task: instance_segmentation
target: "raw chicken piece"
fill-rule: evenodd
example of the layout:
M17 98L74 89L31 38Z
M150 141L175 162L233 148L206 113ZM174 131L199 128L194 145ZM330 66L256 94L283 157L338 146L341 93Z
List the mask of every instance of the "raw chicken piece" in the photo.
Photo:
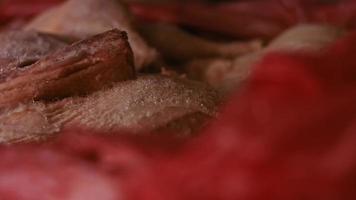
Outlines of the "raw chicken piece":
M51 33L70 36L76 38L81 39L109 30L115 28L126 31L128 34L130 44L133 50L136 69L140 69L149 64L156 58L156 51L149 47L137 32L133 24L130 14L125 6L117 0L68 0L68 1L59 6L49 10L40 15L24 27L25 30L31 30L33 29Z
M218 88L225 93L228 93L240 85L248 76L253 68L252 66L259 62L266 54L279 51L284 52L297 52L301 53L316 52L320 51L344 34L344 30L329 26L305 24L303 25L299 25L287 30L274 40L265 48L256 52L232 59L224 59L220 58L212 59L205 59L195 60L187 64L185 68L190 78L203 81L208 83L216 88Z
M149 24L142 27L142 33L145 38L150 44L158 49L162 53L165 58L171 59L175 61L185 61L193 59L211 57L224 57L231 58L258 50L261 48L261 42L256 40L248 42L231 42L227 43L217 42L212 41L195 36L184 31L175 26L167 24Z
M105 131L123 131L133 133L137 133L162 132L175 134L180 137L184 137L189 135L199 129L210 119L215 117L219 97L215 90L196 82L183 79L154 75L140 76L137 80L130 80L117 83L113 88L97 92L87 97L77 97L67 98L61 101L47 104L39 103L23 105L13 110L9 109L0 112L0 133L0 143L30 142L45 139L52 136L57 132L65 128L76 127ZM34 119L31 121L26 121L26 119Z
M114 82L136 78L133 63L132 51L128 43L126 34L117 30L112 30L85 40L78 42L53 53L50 55L41 59L35 63L24 67L20 66L4 66L0 74L0 107L4 107L34 100L51 100L76 95L84 95L103 88L111 86ZM43 46L43 43L38 44Z

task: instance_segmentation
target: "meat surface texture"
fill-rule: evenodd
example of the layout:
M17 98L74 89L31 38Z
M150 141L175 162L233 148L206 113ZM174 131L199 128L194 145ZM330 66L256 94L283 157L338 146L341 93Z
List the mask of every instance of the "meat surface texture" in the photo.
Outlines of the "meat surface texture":
M2 75L6 71L16 70L16 68L22 68L28 65L32 64L41 58L61 48L65 47L68 43L63 39L57 36L52 35L33 31L23 31L11 30L13 31L0 32L0 64Z
M180 62L189 60L193 59L215 57L228 58L232 58L248 53L256 51L260 49L262 45L260 41L256 40L251 41L215 42L215 41L206 39L202 37L196 36L185 31L176 26L162 23L163 24L149 24L145 25L140 28L143 35L148 42L153 46L157 48L162 55L166 58L171 60Z
M0 107L4 107L34 100L54 100L70 96L85 95L100 89L111 86L114 82L136 78L133 63L133 55L125 33L117 30L113 30L92 37L63 48L51 54L40 59L33 64L23 67L12 68L11 70L1 71L0 88Z
M81 39L109 30L115 28L128 32L129 41L134 53L134 58L136 69L140 69L149 64L156 58L156 51L148 46L136 30L132 18L125 5L118 0L68 0L68 1L59 6L44 12L34 19L23 28L27 30L36 30L51 33L70 36L74 38Z
M2 109L0 112L0 143L3 144L21 143L23 142L25 143L29 141L36 142L40 142L45 140L55 135L60 129L49 122L45 114L45 105L36 103L34 104L24 105L20 105L14 109Z
M219 98L217 92L209 87L197 82L175 78L156 75L146 75L134 80L125 81L117 83L111 88L97 92L85 97L74 97L66 98L61 101L50 103L43 103L39 102L22 105L14 109L4 109L0 114L0 143L7 143L28 142L42 140L52 136L58 131L72 127L77 127L88 129L106 131L119 131L131 133L147 133L154 132L158 133L162 132L174 134L180 137L185 137L190 135L200 129L210 119L215 117Z
M343 30L332 26L308 24L301 24L287 30L268 44L268 46L260 50L232 59L215 58L203 59L196 59L187 64L185 68L190 78L206 82L227 94L237 88L246 80L256 64L267 54L275 52L295 52L303 54L322 51L324 49L333 42L345 34Z
M155 75L148 75L137 78L137 80L127 81L118 83L111 89L94 94L86 98L72 98L66 99L61 102L47 107L50 112L47 117L56 124L63 124L67 127L75 126L86 127L96 130L113 131L122 130L135 133L162 130L179 132L182 136L192 133L201 123L207 119L215 116L218 97L217 93L213 90L199 83L177 78L173 78Z

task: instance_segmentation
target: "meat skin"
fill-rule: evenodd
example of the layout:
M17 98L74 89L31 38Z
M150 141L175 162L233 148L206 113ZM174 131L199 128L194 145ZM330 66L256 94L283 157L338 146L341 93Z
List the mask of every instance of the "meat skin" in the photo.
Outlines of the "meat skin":
M130 44L132 47L134 54L134 61L137 70L141 69L154 61L156 57L156 52L153 48L149 47L136 30L133 20L125 5L118 0L68 0L62 4L46 11L35 18L24 27L25 30L35 30L62 35L66 35L74 38L81 39L106 31L116 28L127 32Z
M11 30L11 31L0 32L0 64L2 75L3 76L4 72L14 70L17 68L22 68L34 63L41 58L55 51L68 45L68 42L58 36L42 33L34 31L29 31Z
M188 76L193 79L206 82L228 95L230 92L239 87L246 81L253 70L255 65L266 55L273 52L296 52L302 54L316 52L320 52L337 39L341 37L345 34L345 31L336 27L323 25L309 24L302 24L291 28L282 33L282 34L273 40L264 48L260 50L247 54L231 59L218 58L198 59L192 61L185 66Z
M155 75L140 76L137 80L121 82L116 84L113 88L106 91L102 91L85 98L72 98L66 99L59 103L49 106L50 113L48 118L56 124L65 124L64 126L69 127L74 126L85 127L96 130L110 131L121 130L128 132L138 133L143 132L153 132L158 129L163 130L173 128L165 132L180 130L178 134L188 135L195 131L201 122L215 116L217 103L219 98L215 91L199 83L182 79ZM174 125L175 121L185 122L180 124ZM193 125L189 122L193 119Z
M133 63L133 57L131 49L128 43L126 34L116 29L92 37L78 42L63 48L51 54L40 59L36 62L23 68L16 68L12 70L2 71L0 82L0 107L5 107L36 100L54 100L70 96L85 95L103 88L111 86L114 82L136 78Z
M0 143L26 143L30 142L43 141L54 136L62 130L74 127L79 127L85 129L116 132L120 131L133 134L148 133L160 134L161 133L174 135L178 137L185 137L190 136L202 128L210 120L215 118L220 98L217 92L213 89L200 83L183 79L156 75L139 76L136 80L123 81L114 84L112 88L107 88L84 97L69 97L57 102L39 102L23 104L12 109L4 109L0 114Z

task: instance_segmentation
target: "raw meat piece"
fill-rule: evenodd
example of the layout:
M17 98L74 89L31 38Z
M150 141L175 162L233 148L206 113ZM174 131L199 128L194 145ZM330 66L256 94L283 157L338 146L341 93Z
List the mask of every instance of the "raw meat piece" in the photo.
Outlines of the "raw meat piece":
M86 98L69 98L48 107L50 111L46 116L50 120L57 126L62 125L66 127L76 126L88 128L96 130L113 131L122 130L135 133L144 132L150 132L168 129L177 133L182 136L188 135L200 128L202 123L215 115L218 98L217 92L199 83L182 79L153 75L141 76L136 80L121 82L116 84L115 87L106 91L101 91Z
M48 103L29 103L18 107L14 109L5 109L0 112L0 143L6 143L29 142L43 140L53 136L61 130L73 127L78 127L88 129L106 131L120 131L132 133L158 133L162 132L180 137L186 137L196 132L206 124L210 119L215 117L219 98L218 94L212 89L197 82L177 78L167 77L156 75L146 75L134 80L125 81L117 83L112 88L99 91L86 97L70 97L58 102Z
M117 0L68 0L68 1L57 7L51 9L38 16L25 27L25 30L36 30L63 35L67 35L76 38L81 39L109 30L115 28L128 32L129 41L134 53L135 66L138 70L149 64L156 58L156 52L146 44L146 43L136 31L130 15L125 6Z
M356 180L356 115L356 89L356 62L354 58L356 49L356 32L320 54L301 55L297 53L267 55L258 65L245 89L235 94L217 120L197 138L183 143L173 140L156 140L142 136L135 139L123 137L99 137L97 132L81 132L87 135L79 135L77 130L69 131L50 143L40 146L36 145L4 147L0 147L0 196L8 200L35 200L48 196L55 200L87 199L101 195L100 199L107 200L115 199L136 200L204 200L208 199L225 200L354 200L356 196L355 184Z
M356 26L356 11L356 2L353 0L332 0L330 1L322 0L238 0L240 1L208 3L200 2L184 3L180 2L174 3L148 3L136 2L130 3L131 10L136 16L144 21L153 22L163 22L181 25L204 31L214 32L232 37L241 38L241 37L254 39L255 38L263 39L267 41L274 38L288 28L303 23L313 23L331 25L351 30L355 30Z
M36 103L35 104L25 105L21 105L14 109L2 109L0 112L0 143L3 144L21 143L25 143L29 141L36 142L41 142L55 135L53 134L57 132L61 129L51 124L46 117L44 113L45 108L44 104Z
M273 1L253 1L229 3L220 3L214 4L194 2L188 3L150 3L134 2L130 4L132 12L141 20L151 22L162 22L176 24L191 27L199 30L217 33L231 37L240 38L248 38L252 39L256 38L267 39L271 39L293 24L294 20L293 11L288 10L278 1L271 0Z
M165 141L158 143L139 138L145 142L139 143L119 137L104 138L87 134L100 134L88 131L85 136L77 136L75 130L43 147L37 145L0 147L0 197L9 200L23 199L27 200L48 199L58 200L89 199L117 200L121 199L134 200L279 200L356 200L356 115L356 78L356 62L355 58L356 46L356 32L331 47L318 53L293 51L265 56L257 64L245 88L234 95L218 119L198 137L178 148L172 143Z
M185 67L189 77L198 80L206 82L219 89L227 94L241 85L241 83L245 81L253 69L253 65L257 64L266 54L277 51L284 52L294 52L303 53L318 52L322 50L334 41L344 35L345 31L334 27L322 25L308 24L302 24L287 30L274 40L265 48L259 51L258 51L232 59L206 59L194 60Z
M67 46L68 42L63 38L53 35L31 31L17 31L8 31L0 33L0 65L2 74L8 70L16 70L16 68L22 68L32 64L41 58L63 47Z
M189 60L194 59L210 57L216 57L231 58L248 53L259 50L262 46L261 41L256 40L247 42L216 42L195 36L184 31L175 26L167 24L148 24L141 27L142 33L145 38L150 44L158 49L160 53L162 53L164 57L180 62Z
M100 89L111 86L114 82L136 78L133 63L133 58L131 49L128 43L126 34L117 30L113 30L95 36L91 38L75 43L39 60L35 63L24 67L18 66L9 66L12 68L1 71L0 88L0 107L15 105L21 102L26 102L34 100L51 100L71 96L87 94Z
M24 0L4 0L0 1L0 23L3 25L9 23L10 23L14 20L27 20L37 14L41 12L62 2L64 1L62 0L30 0L32 1Z
M350 30L356 29L356 2L353 0L255 0L223 1L215 0L215 2L197 1L192 2L192 0L185 2L180 1L172 2L162 1L155 3L140 1L133 1L129 3L132 12L139 18L146 21L157 22L162 22L192 27L199 30L216 32L220 34L227 35L238 38L245 37L253 39L257 37L261 39L271 39L275 37L283 31L294 25L302 23L315 23L332 25ZM31 2L24 0L3 0L0 4L0 21L7 23L14 19L27 19L62 0L32 0Z
M308 53L304 55L295 52L289 53L276 53L266 56L257 66L245 88L234 95L216 122L199 138L189 142L181 154L170 154L153 162L155 166L152 171L133 177L136 182L127 184L132 188L127 192L129 200L161 200L165 199L178 200L203 200L207 199L228 200L330 200L352 200L356 198L356 103L356 67L355 53L356 49L356 32L320 53Z
M310 52L319 51L331 44L337 39L345 35L345 30L339 28L334 26L323 25L317 24L300 24L289 29L285 31L280 35L271 41L267 48L264 50L265 52L278 51L286 51L290 52L291 51Z

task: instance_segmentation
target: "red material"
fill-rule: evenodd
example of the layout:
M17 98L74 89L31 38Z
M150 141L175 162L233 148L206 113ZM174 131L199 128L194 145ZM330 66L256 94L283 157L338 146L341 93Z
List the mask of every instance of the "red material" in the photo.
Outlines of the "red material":
M256 1L258 2L224 3L216 5L203 4L199 3L181 4L157 4L131 3L131 9L134 14L140 18L147 21L154 21L172 23L194 27L202 30L215 32L235 37L257 37L270 38L278 34L290 24L290 14L284 10L285 9L278 4L273 4Z
M207 31L211 31L222 34L234 37L243 37L252 38L257 37L267 39L271 39L287 28L298 23L310 22L325 23L351 29L356 29L356 2L352 0L340 0L330 1L316 0L312 1L308 0L261 0L259 1L240 1L228 3L206 4L207 3L174 4L170 3L164 4L132 3L131 6L133 13L143 20L150 21L166 22L184 25Z
M188 26L205 31L215 32L224 35L235 37L256 38L271 39L287 28L298 23L309 22L326 23L350 29L356 29L356 2L353 0L336 0L332 1L318 0L242 0L234 2L226 2L211 4L199 2L185 3L161 3L157 4L147 3L130 3L130 7L133 13L140 19L146 21L173 23ZM15 19L28 19L50 7L51 7L65 0L4 0L0 2L0 23L7 23Z
M52 199L69 199L73 194L78 198L86 199L95 198L105 188L112 188L105 193L116 197L101 197L100 199L118 199L116 195L122 195L123 199L134 200L210 200L341 200L356 200L356 58L356 32L344 38L321 55L276 54L268 55L256 69L246 87L233 97L217 120L198 137L182 144L172 139L156 140L148 137L132 139L121 137L107 137L76 135L77 131L69 131L51 144L0 148L0 196L7 200L17 199L27 193L26 199L41 199L43 194L52 195ZM41 188L41 192L31 192L37 185ZM78 187L79 184L87 183L86 187ZM91 181L86 180L87 176L92 177Z
M335 44L326 54L309 56L301 55L269 55L258 67L244 91L233 98L221 118L210 127L203 136L188 144L185 150L180 156L165 160L157 163L152 173L128 194L134 195L128 199L212 199L235 200L298 200L302 199L307 200L321 199L326 200L351 200L356 198L356 105L352 102L356 102L356 62L354 58L356 50L356 33Z

